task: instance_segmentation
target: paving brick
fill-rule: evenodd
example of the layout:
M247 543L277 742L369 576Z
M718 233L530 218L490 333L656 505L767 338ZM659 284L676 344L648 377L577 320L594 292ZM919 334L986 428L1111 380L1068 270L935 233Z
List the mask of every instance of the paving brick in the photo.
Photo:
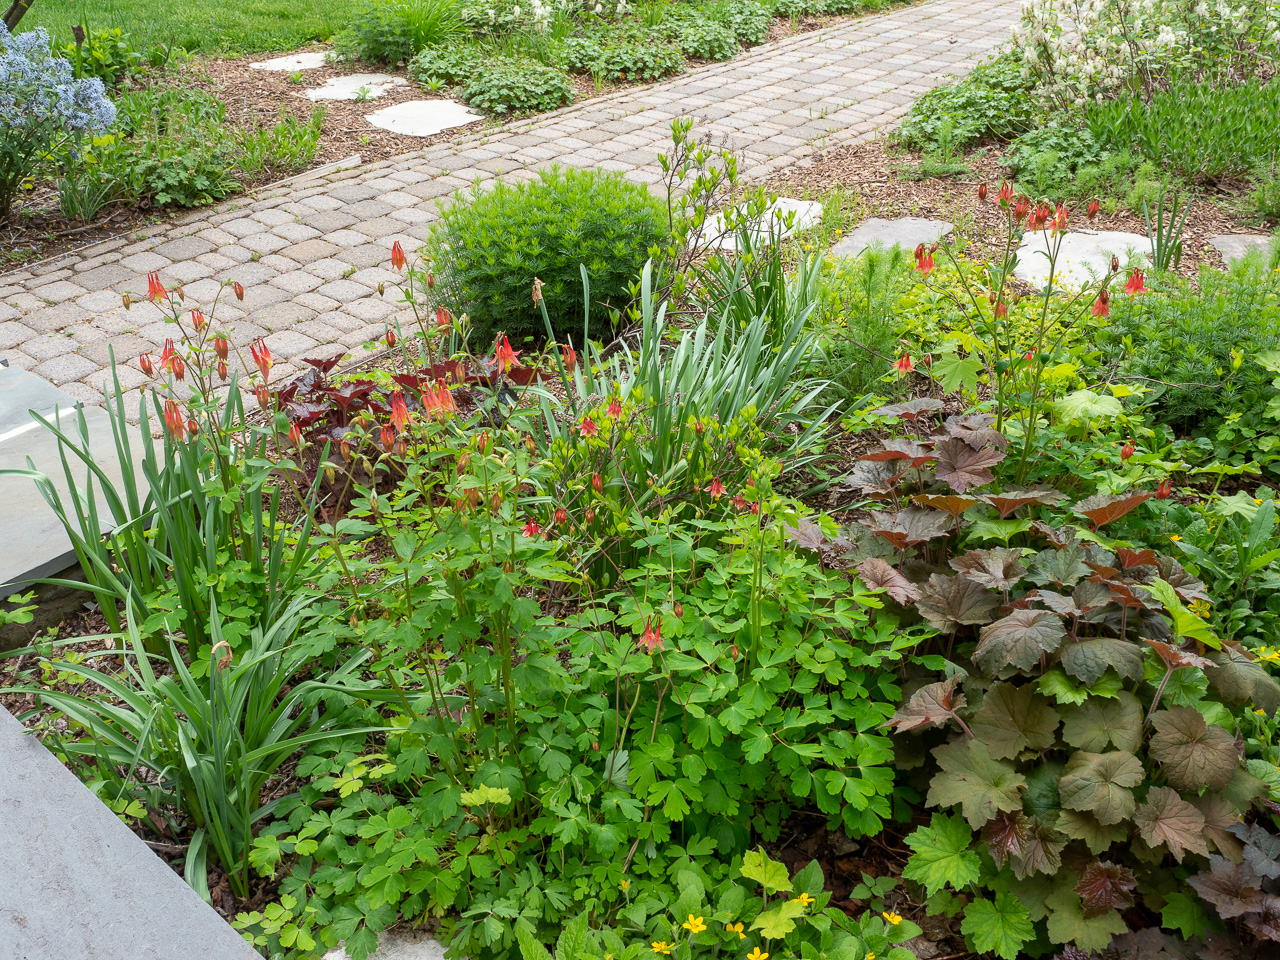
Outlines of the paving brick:
M172 264L169 259L152 252L141 252L125 258L121 262L122 266L132 271L143 273L157 271Z
M79 380L99 370L99 364L88 358L71 352L37 364L33 369L35 373L58 385L62 385Z
M198 236L185 236L163 243L156 247L153 252L172 261L192 260L201 255L212 252L220 245Z
M322 239L310 239L294 244L279 252L283 255L298 263L303 264L330 257L341 248Z

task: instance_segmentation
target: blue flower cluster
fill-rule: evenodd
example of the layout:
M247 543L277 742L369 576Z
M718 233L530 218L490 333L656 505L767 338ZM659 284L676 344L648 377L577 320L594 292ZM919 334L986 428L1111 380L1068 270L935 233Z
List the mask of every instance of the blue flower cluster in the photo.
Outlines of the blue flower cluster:
M6 136L6 128L46 128L50 136L78 132L101 133L111 127L116 118L116 107L107 97L104 84L97 78L75 79L71 63L52 53L48 32L40 28L14 36L0 22L0 139Z

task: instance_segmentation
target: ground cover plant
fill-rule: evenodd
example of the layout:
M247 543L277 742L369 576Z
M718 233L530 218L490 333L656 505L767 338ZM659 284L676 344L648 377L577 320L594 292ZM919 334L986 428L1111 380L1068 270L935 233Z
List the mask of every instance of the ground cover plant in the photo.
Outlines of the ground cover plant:
M829 265L812 251L739 232L740 256L699 253L710 200L735 183L731 158L700 150L680 122L665 167L673 188L653 242L599 255L606 268L542 261L488 272L509 299L485 319L451 287L476 235L521 229L540 184L485 194L502 202L419 253L391 247L396 279L381 291L413 318L386 327L390 363L356 373L316 359L302 377L281 383L264 341L239 349L215 302L194 303L153 276L144 296L167 313L175 338L146 362L145 409L161 423L137 478L103 491L117 532L104 537L88 498L86 438L61 434L71 494L58 502L114 639L91 656L37 642L18 687L38 704L25 718L140 833L184 848L179 867L267 957L314 958L339 945L363 959L393 924L429 922L455 955L483 958L744 956L747 960L941 956L1243 956L1271 948L1280 869L1279 547L1273 474L1280 362L1266 337L1277 262L1258 260L1192 285L1159 268L1113 267L1084 289L1029 289L1012 276L1019 235L1044 228L1055 276L1066 238L1091 212L1005 188L978 192L1004 227L978 254L958 241ZM1204 344L1194 383L1147 375L1173 342ZM565 222L602 201L574 183ZM620 331L596 323L604 288Z

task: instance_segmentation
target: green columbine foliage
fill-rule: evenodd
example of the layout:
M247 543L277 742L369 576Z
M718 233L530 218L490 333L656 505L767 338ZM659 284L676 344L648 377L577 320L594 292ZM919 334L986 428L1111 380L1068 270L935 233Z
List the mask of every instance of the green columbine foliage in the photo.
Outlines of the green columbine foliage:
M973 949L1012 960L1033 940L1098 952L1129 931L1122 912L1135 905L1169 910L1169 870L1193 871L1240 850L1234 829L1266 789L1246 768L1236 748L1237 721L1231 708L1245 705L1273 712L1280 703L1280 688L1248 652L1216 636L1199 614L1209 606L1205 585L1170 557L1126 545L1126 528L1153 493L1136 490L1074 502L1050 487L992 490L992 471L1005 457L1006 442L983 416L951 417L938 430L928 425L941 403L920 399L878 411L904 423L903 436L864 456L849 482L860 490L910 506L871 513L862 523L890 549L858 566L863 579L937 630L934 642L915 651L918 665L943 673L939 680L922 673L893 721L898 766L915 768L933 819L906 838L913 853L902 876L919 884L940 910L954 892L970 897L961 926ZM937 571L925 577L903 561L909 549ZM926 468L940 484L925 487Z
M612 325L614 315L630 302L628 289L650 256L650 249L667 241L668 231L663 207L643 186L629 183L617 173L552 169L530 184L504 184L460 198L445 210L430 245L444 302L456 313L468 313L479 342L486 342L501 330L514 342L544 335L545 327L532 295L534 278L543 281L542 291L555 332L576 336L582 301L581 269L585 266L591 282L591 337L603 335Z
M1028 95L1031 84L1023 75L1020 62L1016 56L1007 54L979 66L963 79L952 85L938 87L917 99L894 137L912 149L937 150L945 128L945 137L953 147L960 148L990 138L1007 138L1031 127L1034 106Z
M296 798L282 800L253 857L295 903L287 916L246 918L243 925L270 945L291 922L324 947L343 939L354 958L366 957L379 931L400 916L445 913L453 948L471 957L510 957L522 929L543 938L584 910L638 936L661 927L680 896L667 878L691 868L709 889L733 877L731 864L758 837L775 838L791 809L812 804L853 836L877 832L890 813L892 751L880 729L899 694L891 669L914 638L872 614L881 602L797 547L818 535L816 522L770 488L775 466L759 459L740 501L716 489L668 505L615 513L585 475L572 498L555 496L532 516L516 509L520 489L553 490L545 467L529 454L515 427L455 445L433 426L393 492L359 501L344 527L350 536L388 535L395 551L368 569L383 615L369 624L364 643L377 654L371 669L399 680L403 696L386 698L391 731L382 747L353 742L314 749L298 766L307 781ZM576 589L582 598L573 611L551 618L528 593L534 582ZM623 537L632 551L626 569L591 569L602 537Z

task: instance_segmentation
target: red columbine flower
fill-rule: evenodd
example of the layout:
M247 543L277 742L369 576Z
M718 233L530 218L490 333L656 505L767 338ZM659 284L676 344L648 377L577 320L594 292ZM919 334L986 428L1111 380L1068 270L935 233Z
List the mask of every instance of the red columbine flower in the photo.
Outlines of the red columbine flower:
M402 392L398 390L391 395L391 421L398 432L403 432L409 422L409 413Z
M166 297L167 291L156 272L148 273L148 299L153 302L157 303Z
M148 376L153 376L153 366L149 354L142 354L139 358L139 364L143 372Z
M1066 231L1069 214L1067 207L1063 204L1058 204L1056 209L1050 222L1050 230L1055 235Z
M566 524L568 520L567 510L563 507L560 507L555 510L554 517L554 523L558 526L562 526Z
M579 430L583 436L594 437L599 434L599 429L590 416L586 416L578 426Z
M918 245L915 251L916 267L922 274L927 276L935 267L932 249L926 249L923 243Z
M1092 309L1092 315L1096 318L1104 318L1109 316L1109 295L1106 289L1101 289Z
M177 355L174 346L173 338L167 338L162 347L162 351L160 357L160 370L163 372L171 372L173 362Z
M903 353L894 364L893 368L898 374L903 375L911 372L915 369L914 364L909 354Z
M1014 220L1021 221L1026 217L1030 206L1030 199L1024 196L1019 196L1014 205Z
M385 341L389 348L394 348L396 341L396 333L394 329L388 328L385 334Z
M171 437L177 441L182 441L184 437L185 424L176 402L171 399L165 402L164 409L164 419L166 427Z
M618 418L622 412L622 407L619 398L615 396L611 398L606 410L606 415L610 418Z
M435 285L435 281L433 273L428 273L426 283L428 290L432 290Z
M189 417L186 423L188 434L192 439L194 439L199 429L199 425L194 417Z
M602 475L598 472L593 474L591 481L592 486L596 493L602 493L603 481Z
M229 341L226 336L220 334L215 336L214 341L214 345L215 353L222 362L228 360Z
M1089 203L1086 211L1086 215L1089 220L1094 220L1100 209L1100 204L1098 200L1094 199Z
M495 359L500 370L505 373L512 369L522 366L517 359L520 352L513 350L506 335L502 333L495 341Z
M452 321L450 313L444 307L437 307L436 314L436 321L438 329L450 326Z
M663 640L661 634L661 627L660 620L656 627L654 626L651 618L646 620L646 626L641 640L638 645L644 647L651 656L656 651L663 651Z
M986 201L988 190L987 184L983 183L978 187L977 195L980 202Z
M1140 269L1135 268L1124 288L1125 292L1135 296L1145 291L1144 276Z
M202 331L207 322L206 317L198 307L191 310L191 316L194 327L196 331Z
M395 432L391 426L385 425L380 428L380 438L381 444L385 452L390 453L394 450L396 443Z
M1171 480L1167 478L1159 483L1155 495L1157 499L1162 500L1169 499L1171 495Z
M245 293L243 285L237 281L232 283L232 288L237 300L242 301L244 300Z
M733 506L740 512L745 510L748 506L748 502L743 495L740 493L733 497L732 502Z
M269 410L271 406L271 396L266 386L260 384L255 389L255 395L260 408L265 411Z
M1133 455L1136 448L1134 443L1132 440L1128 440L1122 447L1120 455L1122 462L1129 460Z
M172 360L171 367L173 374L178 381L183 381L185 373L185 364L181 356L175 356Z
M288 431L288 437L291 443L300 450L303 445L303 439L300 427L297 422L291 422Z
M1002 185L998 194L997 199L1001 206L1008 207L1013 200L1013 188L1011 182L1005 181Z
M226 361L219 360L216 369L221 381L226 381L228 374L228 367Z
M1032 361L1035 356L1034 352L1029 351L1024 354L1024 360L1028 361Z
M523 529L524 536L531 538L536 536L542 532L542 529L535 519L530 518Z
M713 499L717 499L726 493L726 489L717 475L713 479L710 485L704 488L704 492L710 493Z
M994 315L997 319L1004 318L1007 314L1007 307L1003 299L999 299L995 305L994 310ZM925 361L927 366L931 366L931 356L926 356Z
M267 346L262 338L258 338L251 345L251 354L262 376L264 381L269 379L269 373L274 361Z
M562 351L564 364L567 370L572 371L576 369L577 363L577 357L576 353L571 346L566 344Z
M407 260L404 253L403 247L399 241L395 241L392 246L391 261L393 268L397 270L403 270L407 264Z

